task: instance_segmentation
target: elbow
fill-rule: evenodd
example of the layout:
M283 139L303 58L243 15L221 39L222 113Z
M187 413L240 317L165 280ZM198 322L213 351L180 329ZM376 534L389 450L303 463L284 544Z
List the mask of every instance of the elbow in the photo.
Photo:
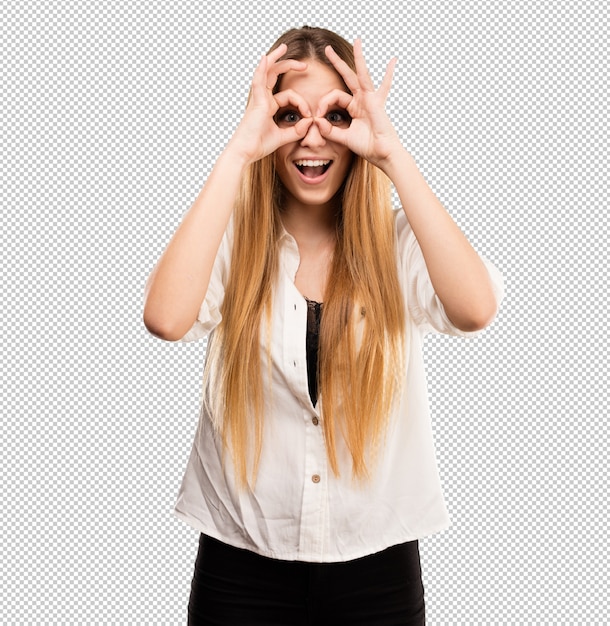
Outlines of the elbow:
M459 330L466 332L474 332L482 330L491 324L495 317L497 312L497 304L494 298L488 302L480 303L462 315L458 316L455 320L451 320Z
M461 331L468 332L475 332L480 331L486 328L494 319L495 315L491 316L474 316L456 325Z
M167 320L153 314L145 308L143 314L143 323L149 333L156 337L166 341L177 341L183 337L185 333Z
M503 294L503 287L500 276L493 280L493 274L488 274L487 280L464 284L461 288L459 297L451 300L451 311L446 309L447 315L456 328L464 332L474 332L483 330L492 323L496 316Z

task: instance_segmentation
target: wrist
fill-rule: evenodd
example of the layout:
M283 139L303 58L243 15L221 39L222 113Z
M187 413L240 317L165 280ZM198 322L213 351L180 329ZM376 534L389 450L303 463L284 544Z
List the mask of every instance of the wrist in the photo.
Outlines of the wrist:
M404 177L413 168L418 169L411 154L399 143L377 166L390 178L390 180L394 183Z
M242 172L253 162L255 161L248 153L246 149L239 145L239 143L232 138L227 144L220 157L218 158L231 163L233 167Z

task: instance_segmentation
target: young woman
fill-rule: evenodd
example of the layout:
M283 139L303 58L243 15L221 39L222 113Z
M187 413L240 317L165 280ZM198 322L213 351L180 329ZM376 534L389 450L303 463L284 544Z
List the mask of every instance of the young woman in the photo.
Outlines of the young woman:
M189 607L189 623L239 625L346 624L424 624L424 602L417 539L447 527L448 520L435 461L421 350L423 334L431 330L462 336L484 328L495 316L503 284L494 267L480 258L426 184L411 155L404 149L384 109L396 60L391 60L379 89L374 88L358 39L353 46L327 30L305 27L284 33L257 65L244 117L150 276L146 290L144 322L151 333L166 340L209 338L200 422L176 506L177 515L201 532ZM402 209L391 209L390 180L399 194Z

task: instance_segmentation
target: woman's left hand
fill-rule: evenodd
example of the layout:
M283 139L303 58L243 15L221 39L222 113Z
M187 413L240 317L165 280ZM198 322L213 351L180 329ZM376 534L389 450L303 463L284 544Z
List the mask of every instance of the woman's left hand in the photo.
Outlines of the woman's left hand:
M356 73L338 56L331 46L327 46L325 51L327 56L353 95L338 89L331 92L322 98L314 117L322 135L332 141L345 145L353 152L364 158L382 169L393 153L402 149L402 144L385 110L385 104L391 85L394 69L397 59L393 58L389 63L379 89L375 89L364 59L361 40L357 38L354 44ZM345 109L352 120L348 128L333 125L326 116L336 108Z

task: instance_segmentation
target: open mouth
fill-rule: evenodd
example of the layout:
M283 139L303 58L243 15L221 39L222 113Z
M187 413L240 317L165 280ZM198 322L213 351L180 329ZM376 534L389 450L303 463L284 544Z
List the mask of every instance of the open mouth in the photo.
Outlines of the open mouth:
M314 179L324 175L331 165L333 160L298 160L293 163L305 178Z

